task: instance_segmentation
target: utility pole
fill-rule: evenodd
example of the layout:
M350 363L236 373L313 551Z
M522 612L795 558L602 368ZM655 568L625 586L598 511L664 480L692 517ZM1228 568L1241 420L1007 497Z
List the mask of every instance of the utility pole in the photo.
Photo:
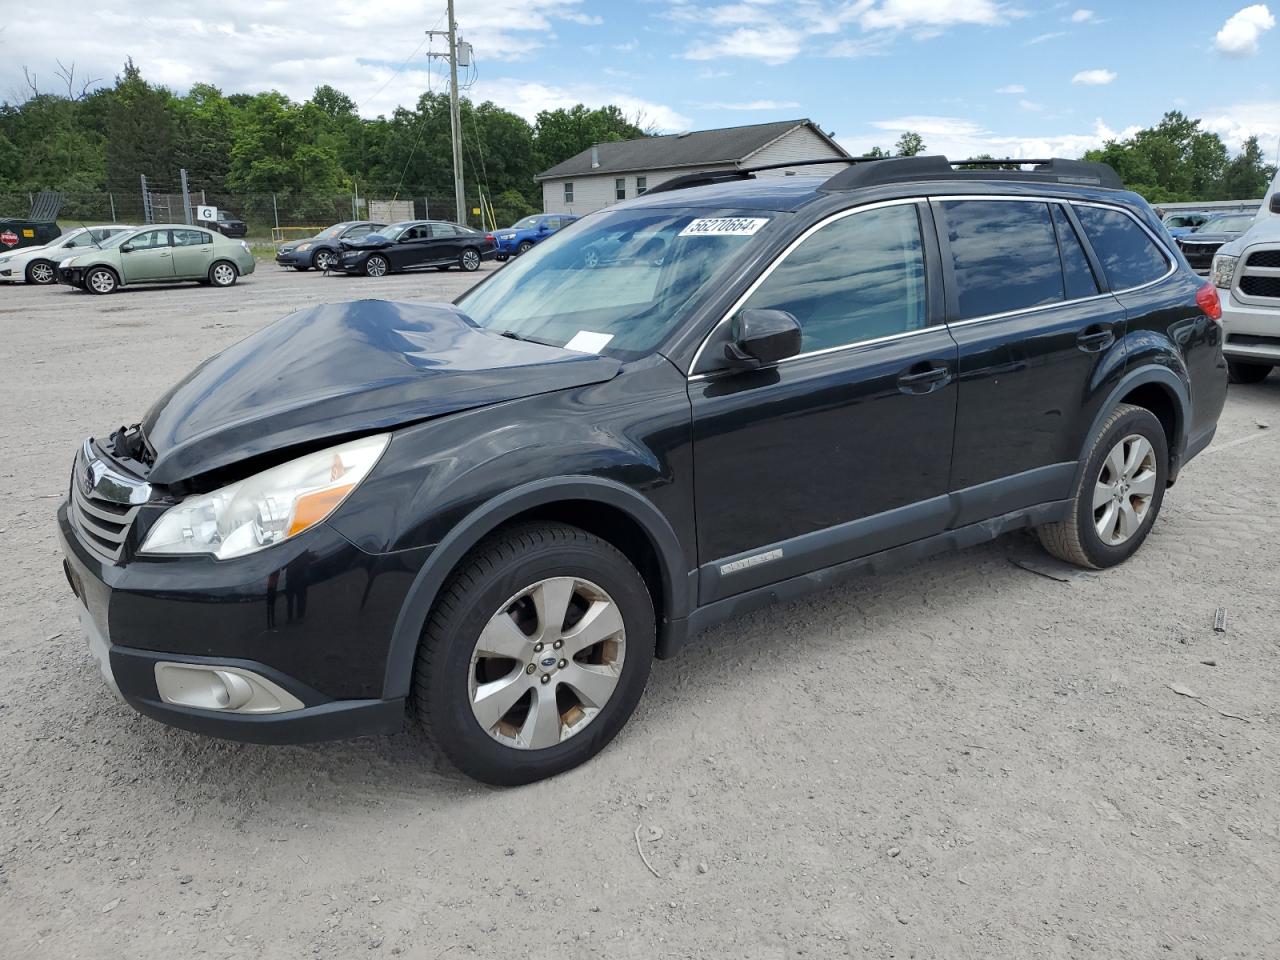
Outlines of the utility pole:
M180 180L184 206L185 224L192 225L192 212L188 185L187 170L183 167L180 171Z
M441 35L447 37L448 49L445 54L428 53L428 57L447 56L450 68L450 115L455 198L457 223L467 224L463 180L461 137L461 128L458 95L458 54L457 29L454 0L447 0L447 11L448 27L447 31L427 31L428 36Z

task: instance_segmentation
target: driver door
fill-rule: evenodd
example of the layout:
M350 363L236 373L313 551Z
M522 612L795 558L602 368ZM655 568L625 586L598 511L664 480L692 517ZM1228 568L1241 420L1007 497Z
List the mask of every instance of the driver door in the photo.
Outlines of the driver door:
M407 228L388 253L393 265L399 269L411 268L421 266L430 259L430 231L427 225L421 224Z
M175 270L169 231L164 229L146 231L137 235L121 246L122 273L126 282L156 281L175 278Z

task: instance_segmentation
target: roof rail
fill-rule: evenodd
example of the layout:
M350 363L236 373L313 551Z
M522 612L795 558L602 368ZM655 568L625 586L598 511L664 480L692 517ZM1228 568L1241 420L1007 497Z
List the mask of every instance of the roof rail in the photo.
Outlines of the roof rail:
M1019 182L1043 182L1073 184L1123 190L1123 181L1108 164L1065 159L981 158L951 162L944 156L889 157L875 164L853 167L835 175L825 182L820 189L827 192L843 191L891 183L927 180L995 180ZM1011 166L1033 164L1030 170L1004 168Z
M835 164L854 164L881 159L874 157L845 157L844 156L773 163L725 170L704 171L678 176L647 190L647 194L662 192L737 180L753 179L753 173L778 169Z

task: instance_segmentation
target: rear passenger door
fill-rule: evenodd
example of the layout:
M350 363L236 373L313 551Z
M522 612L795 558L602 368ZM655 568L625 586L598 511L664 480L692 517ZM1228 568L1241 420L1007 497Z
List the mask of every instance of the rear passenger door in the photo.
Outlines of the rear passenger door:
M458 229L454 224L441 222L433 222L431 228L433 241L430 260L434 263L452 263L458 260L461 253L463 237Z
M176 277L180 279L198 279L207 276L213 258L213 235L200 229L173 229L173 258Z
M960 494L952 526L961 526L1032 505L1069 497L1083 434L1106 395L1123 373L1124 309L1108 294L1079 237L1079 229L1069 205L1055 200L985 197L933 200L941 240L948 293L948 325L959 347L959 388L951 490Z

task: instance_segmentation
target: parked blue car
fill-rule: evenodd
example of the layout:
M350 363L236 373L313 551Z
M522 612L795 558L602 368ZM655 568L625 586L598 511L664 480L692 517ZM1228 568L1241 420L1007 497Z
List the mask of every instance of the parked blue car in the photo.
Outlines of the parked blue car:
M525 217L511 227L495 232L493 236L497 246L497 259L503 261L526 252L536 244L563 227L577 220L577 216L544 214Z
M1195 212L1179 211L1165 215L1163 223L1170 235L1176 238L1192 233L1211 218L1211 214L1204 212Z

